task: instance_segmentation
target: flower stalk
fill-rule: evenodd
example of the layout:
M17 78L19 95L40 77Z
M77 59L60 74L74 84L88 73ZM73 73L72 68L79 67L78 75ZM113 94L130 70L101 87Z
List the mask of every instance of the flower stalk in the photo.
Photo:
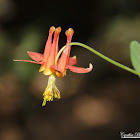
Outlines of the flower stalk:
M103 59L113 64L114 65L115 65L121 68L134 74L138 76L140 76L140 73L139 73L133 69L130 68L122 64L115 61L104 55L92 48L82 43L76 42L72 42L68 45L74 46L72 45L75 45L85 48L93 53L97 55ZM65 48L66 46L66 45L62 47L58 53L55 60L55 64L57 64L58 59L61 54Z

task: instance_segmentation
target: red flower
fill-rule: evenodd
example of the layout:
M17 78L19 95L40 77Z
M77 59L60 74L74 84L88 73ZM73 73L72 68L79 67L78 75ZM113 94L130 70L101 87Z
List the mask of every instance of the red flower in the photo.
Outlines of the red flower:
M46 75L49 75L49 78L48 85L43 95L44 95L44 101L42 105L44 106L46 103L46 101L52 101L54 97L59 99L60 97L60 93L55 84L56 80L56 75L61 78L63 78L66 73L66 69L70 69L72 72L79 73L87 73L91 71L93 67L92 68L92 64L89 65L89 68L83 68L72 66L77 63L76 56L72 57L70 57L71 46L69 45L71 42L72 37L74 32L72 28L69 28L66 32L67 40L66 47L63 52L57 64L55 66L55 59L58 53L58 47L59 35L61 31L61 28L59 27L55 29L55 28L56 27L52 26L49 31L49 34L48 39L45 46L44 53L43 55L39 53L35 52L27 52L28 54L33 60L14 60L17 61L21 61L33 63L37 64L41 64L41 67L39 71L40 72L44 71L42 72ZM52 41L52 36L54 32L53 44Z

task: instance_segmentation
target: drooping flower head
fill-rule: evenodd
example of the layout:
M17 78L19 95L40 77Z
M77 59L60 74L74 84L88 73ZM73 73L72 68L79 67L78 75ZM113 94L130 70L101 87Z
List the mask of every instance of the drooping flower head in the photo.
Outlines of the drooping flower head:
M66 32L67 40L66 47L63 52L56 65L55 64L55 60L58 53L58 47L59 35L61 31L61 29L60 27L56 28L53 26L52 26L49 31L49 35L45 46L44 53L43 55L39 53L35 52L27 52L28 54L34 61L30 60L14 60L17 61L21 61L39 64L41 64L41 66L39 72L43 72L43 74L48 75L49 75L48 85L43 95L44 100L42 106L45 106L47 100L48 101L53 101L53 98L60 98L60 93L56 86L56 76L63 78L66 74L66 70L69 69L73 72L78 73L87 73L91 71L93 67L92 68L92 64L89 65L89 68L83 68L72 66L75 65L77 62L76 57L70 57L71 46L69 44L71 43L72 37L74 32L72 28L69 28ZM52 38L54 32L54 36L53 41L52 43Z

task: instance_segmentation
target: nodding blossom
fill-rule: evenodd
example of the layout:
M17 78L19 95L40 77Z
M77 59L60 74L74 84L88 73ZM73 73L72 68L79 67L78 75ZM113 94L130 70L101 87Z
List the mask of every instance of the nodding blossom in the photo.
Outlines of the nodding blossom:
M55 64L55 60L58 53L58 47L59 35L61 31L61 27L59 27L55 28L53 25L51 28L50 26L49 35L45 46L44 53L45 54L41 54L36 52L27 52L28 54L33 60L13 60L16 61L21 61L33 63L37 64L41 64L41 66L39 70L39 72L43 72L44 75L48 75L49 76L48 80L48 84L43 94L43 98L44 100L42 106L44 106L46 105L46 101L53 101L53 98L57 98L60 99L60 93L56 86L56 76L63 78L66 74L66 70L69 69L73 72L78 73L86 73L90 72L93 68L92 64L89 64L89 68L85 68L77 67L74 66L77 62L76 56L70 57L71 46L69 45L71 42L74 31L72 28L70 28L66 31L67 41L66 46L61 56L58 60L57 64ZM54 33L54 37L52 42L52 37Z

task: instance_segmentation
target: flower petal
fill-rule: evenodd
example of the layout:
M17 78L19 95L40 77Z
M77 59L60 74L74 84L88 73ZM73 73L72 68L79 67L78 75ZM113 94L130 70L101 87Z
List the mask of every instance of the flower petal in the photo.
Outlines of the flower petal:
M67 69L69 69L73 72L78 73L86 73L90 72L93 68L92 64L90 62L89 67L90 68L85 68L77 67L69 65L67 65Z
M38 61L42 61L43 59L43 55L41 53L33 52L27 52L28 54L33 60Z
M58 73L63 73L60 67L56 65L51 65L51 68L55 71L60 72Z
M38 64L42 64L44 62L40 62L29 60L12 60L15 61L19 61L32 63Z
M50 52L48 59L46 64L45 69L43 73L43 74L47 75L51 75L52 74L52 70L51 70L50 66L55 64L55 60L56 50L58 53L58 45L59 35L61 31L61 27L58 27L55 29L53 41Z
M65 33L67 37L67 41L66 46L62 54L61 53L61 58L60 56L59 60L57 64L61 69L63 73L66 71L66 67L68 63L69 58L71 49L71 46L69 45L71 42L72 37L74 32L72 28L70 28L65 32L67 33Z
M40 72L44 71L45 69L45 67L47 63L51 50L52 44L52 37L54 30L55 32L55 27L53 26L51 26L49 31L49 35L46 43L43 56L43 60L41 61L43 61L43 65L41 65L41 67L39 71Z
M68 65L75 65L77 62L76 56L72 56L74 57L70 57L68 63Z

